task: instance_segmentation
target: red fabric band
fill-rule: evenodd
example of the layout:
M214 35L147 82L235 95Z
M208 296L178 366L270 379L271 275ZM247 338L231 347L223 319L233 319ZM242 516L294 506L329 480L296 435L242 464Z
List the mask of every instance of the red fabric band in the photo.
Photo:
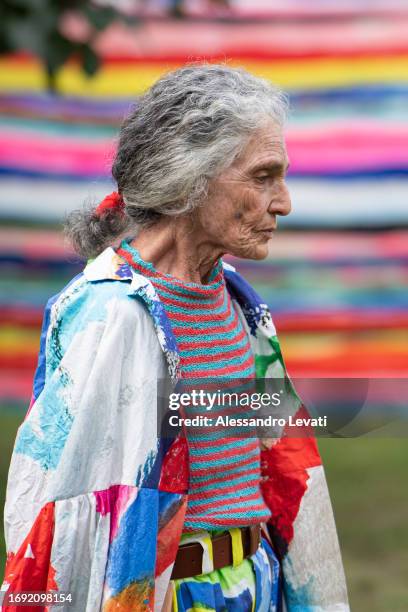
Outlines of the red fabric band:
M121 196L118 192L113 192L106 196L96 208L95 212L99 217L105 210L115 210L115 212L119 212L123 214L125 205L123 200Z

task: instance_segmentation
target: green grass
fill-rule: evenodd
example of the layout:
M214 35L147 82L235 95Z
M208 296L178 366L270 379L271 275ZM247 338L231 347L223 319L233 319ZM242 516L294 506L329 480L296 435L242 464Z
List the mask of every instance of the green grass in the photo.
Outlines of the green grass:
M0 504L1 518L0 541L0 558L1 582L3 579L6 554L5 550L3 514L8 470L15 439L17 429L23 419L24 415L21 411L6 408L2 406L0 408Z
M337 524L349 591L351 610L358 612L406 612L408 608L408 584L407 580L408 558L408 530L407 526L408 504L408 488L406 484L406 473L408 454L406 438L356 438L352 439L319 439L319 445L324 464Z
M319 444L324 463L336 519L350 596L351 609L355 612L408 612L408 584L406 574L408 566L408 488L406 484L406 474L408 455L406 438L320 439ZM9 463L17 428L23 417L10 410L0 412L1 451L0 456L0 505L3 512L6 482ZM1 529L0 546L1 578L4 574L5 552L4 537Z

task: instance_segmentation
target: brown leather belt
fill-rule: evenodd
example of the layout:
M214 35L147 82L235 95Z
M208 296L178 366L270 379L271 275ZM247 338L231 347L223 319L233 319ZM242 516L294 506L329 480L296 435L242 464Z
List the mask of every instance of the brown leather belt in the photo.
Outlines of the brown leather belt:
M177 579L186 578L202 574L202 570L203 548L199 542L185 544L180 546L177 553L171 579ZM226 532L212 538L213 558L213 562L214 570L233 564L232 541L230 533ZM256 552L260 542L260 524L240 528L241 534L244 558L251 556Z

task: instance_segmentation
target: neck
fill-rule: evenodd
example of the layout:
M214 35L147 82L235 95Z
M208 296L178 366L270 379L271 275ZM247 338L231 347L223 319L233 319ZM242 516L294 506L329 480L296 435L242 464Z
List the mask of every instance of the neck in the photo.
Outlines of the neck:
M216 262L225 252L210 241L195 225L193 220L189 217L175 218L164 217L152 226L147 228L142 228L130 244L137 249L144 260L152 263L159 272L169 274L183 281L204 284L208 281L208 277Z

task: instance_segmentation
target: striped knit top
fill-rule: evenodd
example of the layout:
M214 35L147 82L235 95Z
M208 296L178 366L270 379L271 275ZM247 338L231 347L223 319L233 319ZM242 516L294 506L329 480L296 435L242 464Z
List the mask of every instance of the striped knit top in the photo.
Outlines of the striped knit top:
M248 337L234 302L231 298L226 286L221 258L217 262L210 275L208 284L186 282L156 270L152 263L144 261L137 250L130 245L131 237L122 241L116 252L139 272L150 279L163 303L179 348L182 378L206 379L210 377L221 377L227 381L239 378L239 386L255 377L254 358ZM259 485L260 479L260 458L259 439L252 437L237 437L225 436L226 429L207 431L199 433L189 430L187 437L190 458L189 469L190 474L188 501L184 526L184 531L227 529L266 521L271 515L263 500ZM210 414L214 418L225 410L225 406L215 405Z

